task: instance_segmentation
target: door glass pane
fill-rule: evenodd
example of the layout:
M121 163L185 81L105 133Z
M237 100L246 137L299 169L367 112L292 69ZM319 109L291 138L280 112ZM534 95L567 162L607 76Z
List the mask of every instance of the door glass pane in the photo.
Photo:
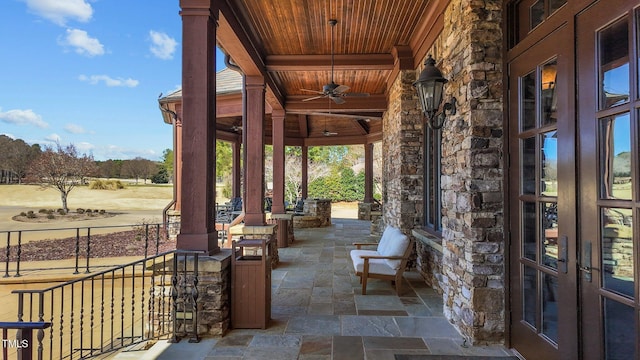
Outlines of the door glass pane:
M521 124L521 130L523 131L534 128L536 125L536 103L535 99L536 85L536 77L535 71L521 78L521 112L520 116Z
M558 325L557 320L558 316L558 280L556 276L543 273L542 275L543 283L542 296L543 294L542 313L543 318L542 321L542 333L557 344L557 333Z
M629 113L619 115L601 119L599 128L601 144L600 151L601 197L607 199L621 199L632 200L631 159L631 130Z
M568 1L566 0L549 0L549 14L553 14L556 11L563 5Z
M630 297L634 297L634 260L633 229L632 210L621 208L603 208L602 211L602 265L603 287L607 289Z
M522 241L523 246L522 253L525 258L536 261L536 230L537 226L536 217L536 207L534 202L523 202L522 215L522 224L523 228Z
M522 170L522 194L536 194L536 147L535 136L521 140L522 154L521 164Z
M530 19L531 29L535 28L538 25L543 22L545 17L544 10L544 0L539 0L533 4L530 8Z
M524 303L523 306L523 320L525 321L535 328L536 326L536 304L537 284L536 277L537 271L533 268L524 265L522 284L523 294L522 298Z
M542 146L540 154L541 164L541 194L545 196L557 196L557 159L558 155L557 150L557 131L553 131L542 134Z
M612 300L604 298L604 322L605 332L604 336L605 354L605 359L610 360L621 360L636 359L635 345L636 331L635 322L636 316L632 308Z
M541 66L541 79L540 83L542 111L541 114L542 124L546 125L558 122L557 121L556 109L557 107L557 92L555 91L557 80L557 60L553 60Z
M600 80L599 97L600 101L599 108L604 109L612 107L629 101L629 60L628 27L628 19L625 17L602 30L598 33Z
M558 249L558 245L557 241L558 237L558 228L557 207L557 203L541 203L543 224L543 237L542 258L543 264L552 268L557 269Z

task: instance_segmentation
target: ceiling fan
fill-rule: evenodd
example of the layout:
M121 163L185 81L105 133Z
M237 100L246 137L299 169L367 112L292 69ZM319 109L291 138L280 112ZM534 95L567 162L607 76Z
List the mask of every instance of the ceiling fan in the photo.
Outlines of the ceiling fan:
M301 101L309 101L322 98L328 98L332 100L337 104L341 104L345 103L344 97L365 97L369 96L369 93L345 93L350 88L349 86L336 84L334 81L334 30L338 20L330 19L329 23L331 27L331 76L330 83L323 86L322 91L304 89L300 89L303 91L312 92L319 95Z

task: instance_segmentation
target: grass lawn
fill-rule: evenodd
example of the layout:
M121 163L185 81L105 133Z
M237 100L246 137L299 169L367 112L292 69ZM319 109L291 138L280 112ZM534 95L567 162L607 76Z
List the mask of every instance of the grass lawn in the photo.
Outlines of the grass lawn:
M126 189L116 190L90 190L87 185L75 188L68 195L68 204L70 211L79 208L104 209L108 211L129 210L143 210L162 209L173 199L173 189L171 185L128 185ZM59 192L52 188L44 189L36 185L0 185L0 206L12 206L16 207L57 209L62 206Z

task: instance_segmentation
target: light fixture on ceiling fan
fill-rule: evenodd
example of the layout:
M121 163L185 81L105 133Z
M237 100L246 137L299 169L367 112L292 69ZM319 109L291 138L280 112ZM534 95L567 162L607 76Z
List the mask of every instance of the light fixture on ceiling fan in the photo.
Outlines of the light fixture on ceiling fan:
M303 89L301 89L302 91L313 92L319 95L301 101L309 101L322 98L328 98L332 100L337 104L341 104L345 103L344 97L368 97L370 93L347 93L345 92L351 88L349 86L336 84L334 81L334 67L335 63L334 40L334 29L338 21L335 19L330 19L329 23L331 27L331 68L330 83L324 85L322 91Z

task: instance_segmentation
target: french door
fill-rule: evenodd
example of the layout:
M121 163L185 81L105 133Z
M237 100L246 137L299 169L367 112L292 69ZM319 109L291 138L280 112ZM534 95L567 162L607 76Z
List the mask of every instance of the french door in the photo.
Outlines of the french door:
M580 192L579 225L579 270L581 322L581 358L586 359L638 359L640 300L638 281L639 251L638 247L640 236L637 225L640 214L640 157L640 115L638 63L638 47L640 32L640 3L636 0L601 0L578 15L576 19L577 50L578 100L577 107L580 131L579 164Z
M510 249L510 275L511 345L528 359L573 359L577 351L578 335L576 305L577 300L576 277L576 214L575 119L572 114L573 99L568 95L572 90L573 74L571 46L558 46L572 43L572 30L564 25L509 63L509 135Z

